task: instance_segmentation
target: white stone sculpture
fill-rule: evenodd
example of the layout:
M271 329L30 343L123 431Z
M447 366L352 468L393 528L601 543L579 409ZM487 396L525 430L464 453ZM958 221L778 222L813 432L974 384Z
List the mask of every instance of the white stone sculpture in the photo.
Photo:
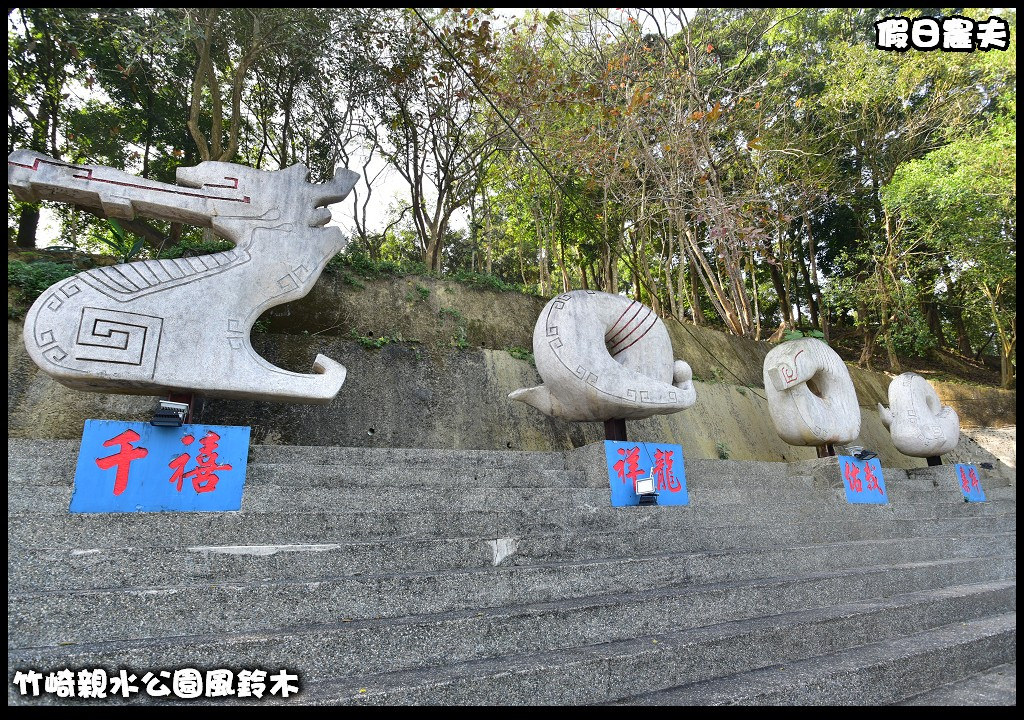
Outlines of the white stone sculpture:
M345 199L360 175L340 168L331 182L320 186L308 183L308 171L302 164L270 173L220 161L177 170L177 185L162 184L102 166L68 164L31 151L16 151L9 156L9 188L23 201L54 200L98 208L111 218L132 218L137 215L207 227L236 244L228 251L197 257L142 261L92 269L56 283L40 296L26 315L24 337L29 354L42 369L67 386L84 390L138 394L196 392L211 396L320 403L329 402L341 388L347 372L342 365L320 354L315 358L312 374L290 372L272 365L254 352L248 335L253 324L266 309L307 295L329 259L344 248L346 241L338 227L324 227L332 215L325 206Z
M933 386L923 376L907 371L891 381L888 391L889 409L879 402L878 406L882 422L890 431L893 443L900 452L911 457L937 457L953 450L959 442L959 417L953 408L942 404Z
M849 443L859 435L861 416L854 386L846 366L838 354L823 341L813 338L803 338L780 344L768 353L763 364L764 384L771 418L780 437L793 446L817 446Z
M691 369L685 361L673 360L671 342L663 322L651 308L621 296L587 290L576 290L553 298L542 311L535 327L533 349L536 367L544 382L541 386L516 390L509 397L529 404L549 416L571 421L601 421L644 418L659 414L671 414L692 406L697 399Z

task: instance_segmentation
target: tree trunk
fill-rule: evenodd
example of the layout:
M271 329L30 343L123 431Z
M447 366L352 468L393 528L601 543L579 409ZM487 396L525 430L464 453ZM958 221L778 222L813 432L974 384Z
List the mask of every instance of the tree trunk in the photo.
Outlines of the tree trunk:
M689 264L689 269L690 299L693 317L693 323L698 326L704 325L704 319L700 304L699 291L696 265L692 260Z
M869 370L873 370L873 358L875 342L875 334L871 332L868 323L868 313L866 304L862 301L858 301L858 320L861 325L863 336L863 345L861 354L858 361L858 365Z
M825 329L828 321L822 318L824 311L821 305L821 292L818 284L816 260L816 246L814 233L809 214L805 210L804 217L804 225L808 238L808 245L807 252L810 277L809 282L810 309L812 317L812 324L825 333L827 342L827 333Z
M24 205L19 220L16 244L21 248L36 248L36 236L40 214L40 207L38 204Z
M957 351L965 357L970 357L975 353L972 349L969 335L963 317L963 310L962 306L964 298L959 286L955 284L952 280L948 280L948 295L950 302L947 307L954 333L956 337Z
M960 354L966 357L970 357L974 354L971 345L970 340L963 317L962 309L959 305L955 305L948 308L957 343L957 349Z
M801 255L798 259L799 268L805 285L809 311L811 328L819 328L819 323L818 310L814 295L814 291L809 272L808 265L802 255L803 245L798 236L795 240L796 246Z
M770 262L768 265L770 276L778 298L779 302L781 318L783 323L787 328L792 329L793 327L792 307L789 301L789 296L784 277L778 265Z
M1004 349L1001 353L1001 387L1008 390L1014 388L1014 367L1012 361L1013 350L1008 352Z
M902 366L896 354L890 331L892 318L890 316L887 292L883 285L880 269L876 274L878 285L881 305L880 314L880 328L878 334L882 337L888 360L891 372L899 374L903 372Z

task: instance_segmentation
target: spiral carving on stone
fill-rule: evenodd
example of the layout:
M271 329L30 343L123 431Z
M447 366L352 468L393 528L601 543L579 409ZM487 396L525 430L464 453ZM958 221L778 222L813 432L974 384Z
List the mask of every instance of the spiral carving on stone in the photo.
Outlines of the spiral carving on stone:
M515 391L508 397L524 402L553 417L576 421L604 421L614 419L635 419L677 412L693 405L697 399L690 366L682 360L673 361L671 342L663 322L651 308L621 296L587 290L577 290L554 297L542 311L535 327L533 345L536 367L545 384Z
M770 351L765 358L763 368L764 382L771 419L780 437L791 445L806 446L849 443L857 437L860 431L861 416L855 390L846 365L835 351L822 341L814 338L803 338L781 344Z

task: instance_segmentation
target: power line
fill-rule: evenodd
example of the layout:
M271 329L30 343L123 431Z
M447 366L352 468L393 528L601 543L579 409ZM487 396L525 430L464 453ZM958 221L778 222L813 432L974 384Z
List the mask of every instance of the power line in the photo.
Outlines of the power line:
M567 192L553 174L492 100L471 73L467 71L461 62L416 8L412 8L413 12L459 69L463 72L477 90L522 145L549 177L559 191L575 205L592 229L597 230L586 211L576 200L573 194ZM683 322L678 322L695 342L714 360L715 356ZM767 402L765 397L748 386L722 362L720 366L737 380L740 386L748 387L753 393Z
M574 196L565 189L545 164L491 99L472 74L467 71L461 62L436 32L430 24L420 13L418 9L412 8L413 12L434 38L445 52L466 76L481 95L547 175L564 196L571 201L582 214L585 219L592 225L588 214L577 202Z

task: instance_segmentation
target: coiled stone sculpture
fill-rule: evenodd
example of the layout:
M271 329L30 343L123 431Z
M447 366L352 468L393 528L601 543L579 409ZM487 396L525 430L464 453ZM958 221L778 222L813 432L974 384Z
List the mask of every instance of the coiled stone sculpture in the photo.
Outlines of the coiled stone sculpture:
M936 457L949 452L955 448L959 440L959 417L953 408L942 404L933 386L925 378L915 373L909 372L900 375L891 382L888 389L889 409L879 403L878 407L883 424L888 428L894 445L903 454L914 457Z
M855 389L846 366L837 353L825 343L815 338L802 338L781 344L770 351L764 359L763 374L770 416L777 432L788 444L799 446L818 446L849 443L857 437L860 431L861 416Z
M602 421L645 418L658 414L671 414L692 406L697 401L691 368L685 361L673 360L671 342L663 322L651 308L621 296L587 290L576 290L553 298L542 311L535 326L533 348L536 366L544 385L516 390L508 397L531 405L549 416L572 421Z

